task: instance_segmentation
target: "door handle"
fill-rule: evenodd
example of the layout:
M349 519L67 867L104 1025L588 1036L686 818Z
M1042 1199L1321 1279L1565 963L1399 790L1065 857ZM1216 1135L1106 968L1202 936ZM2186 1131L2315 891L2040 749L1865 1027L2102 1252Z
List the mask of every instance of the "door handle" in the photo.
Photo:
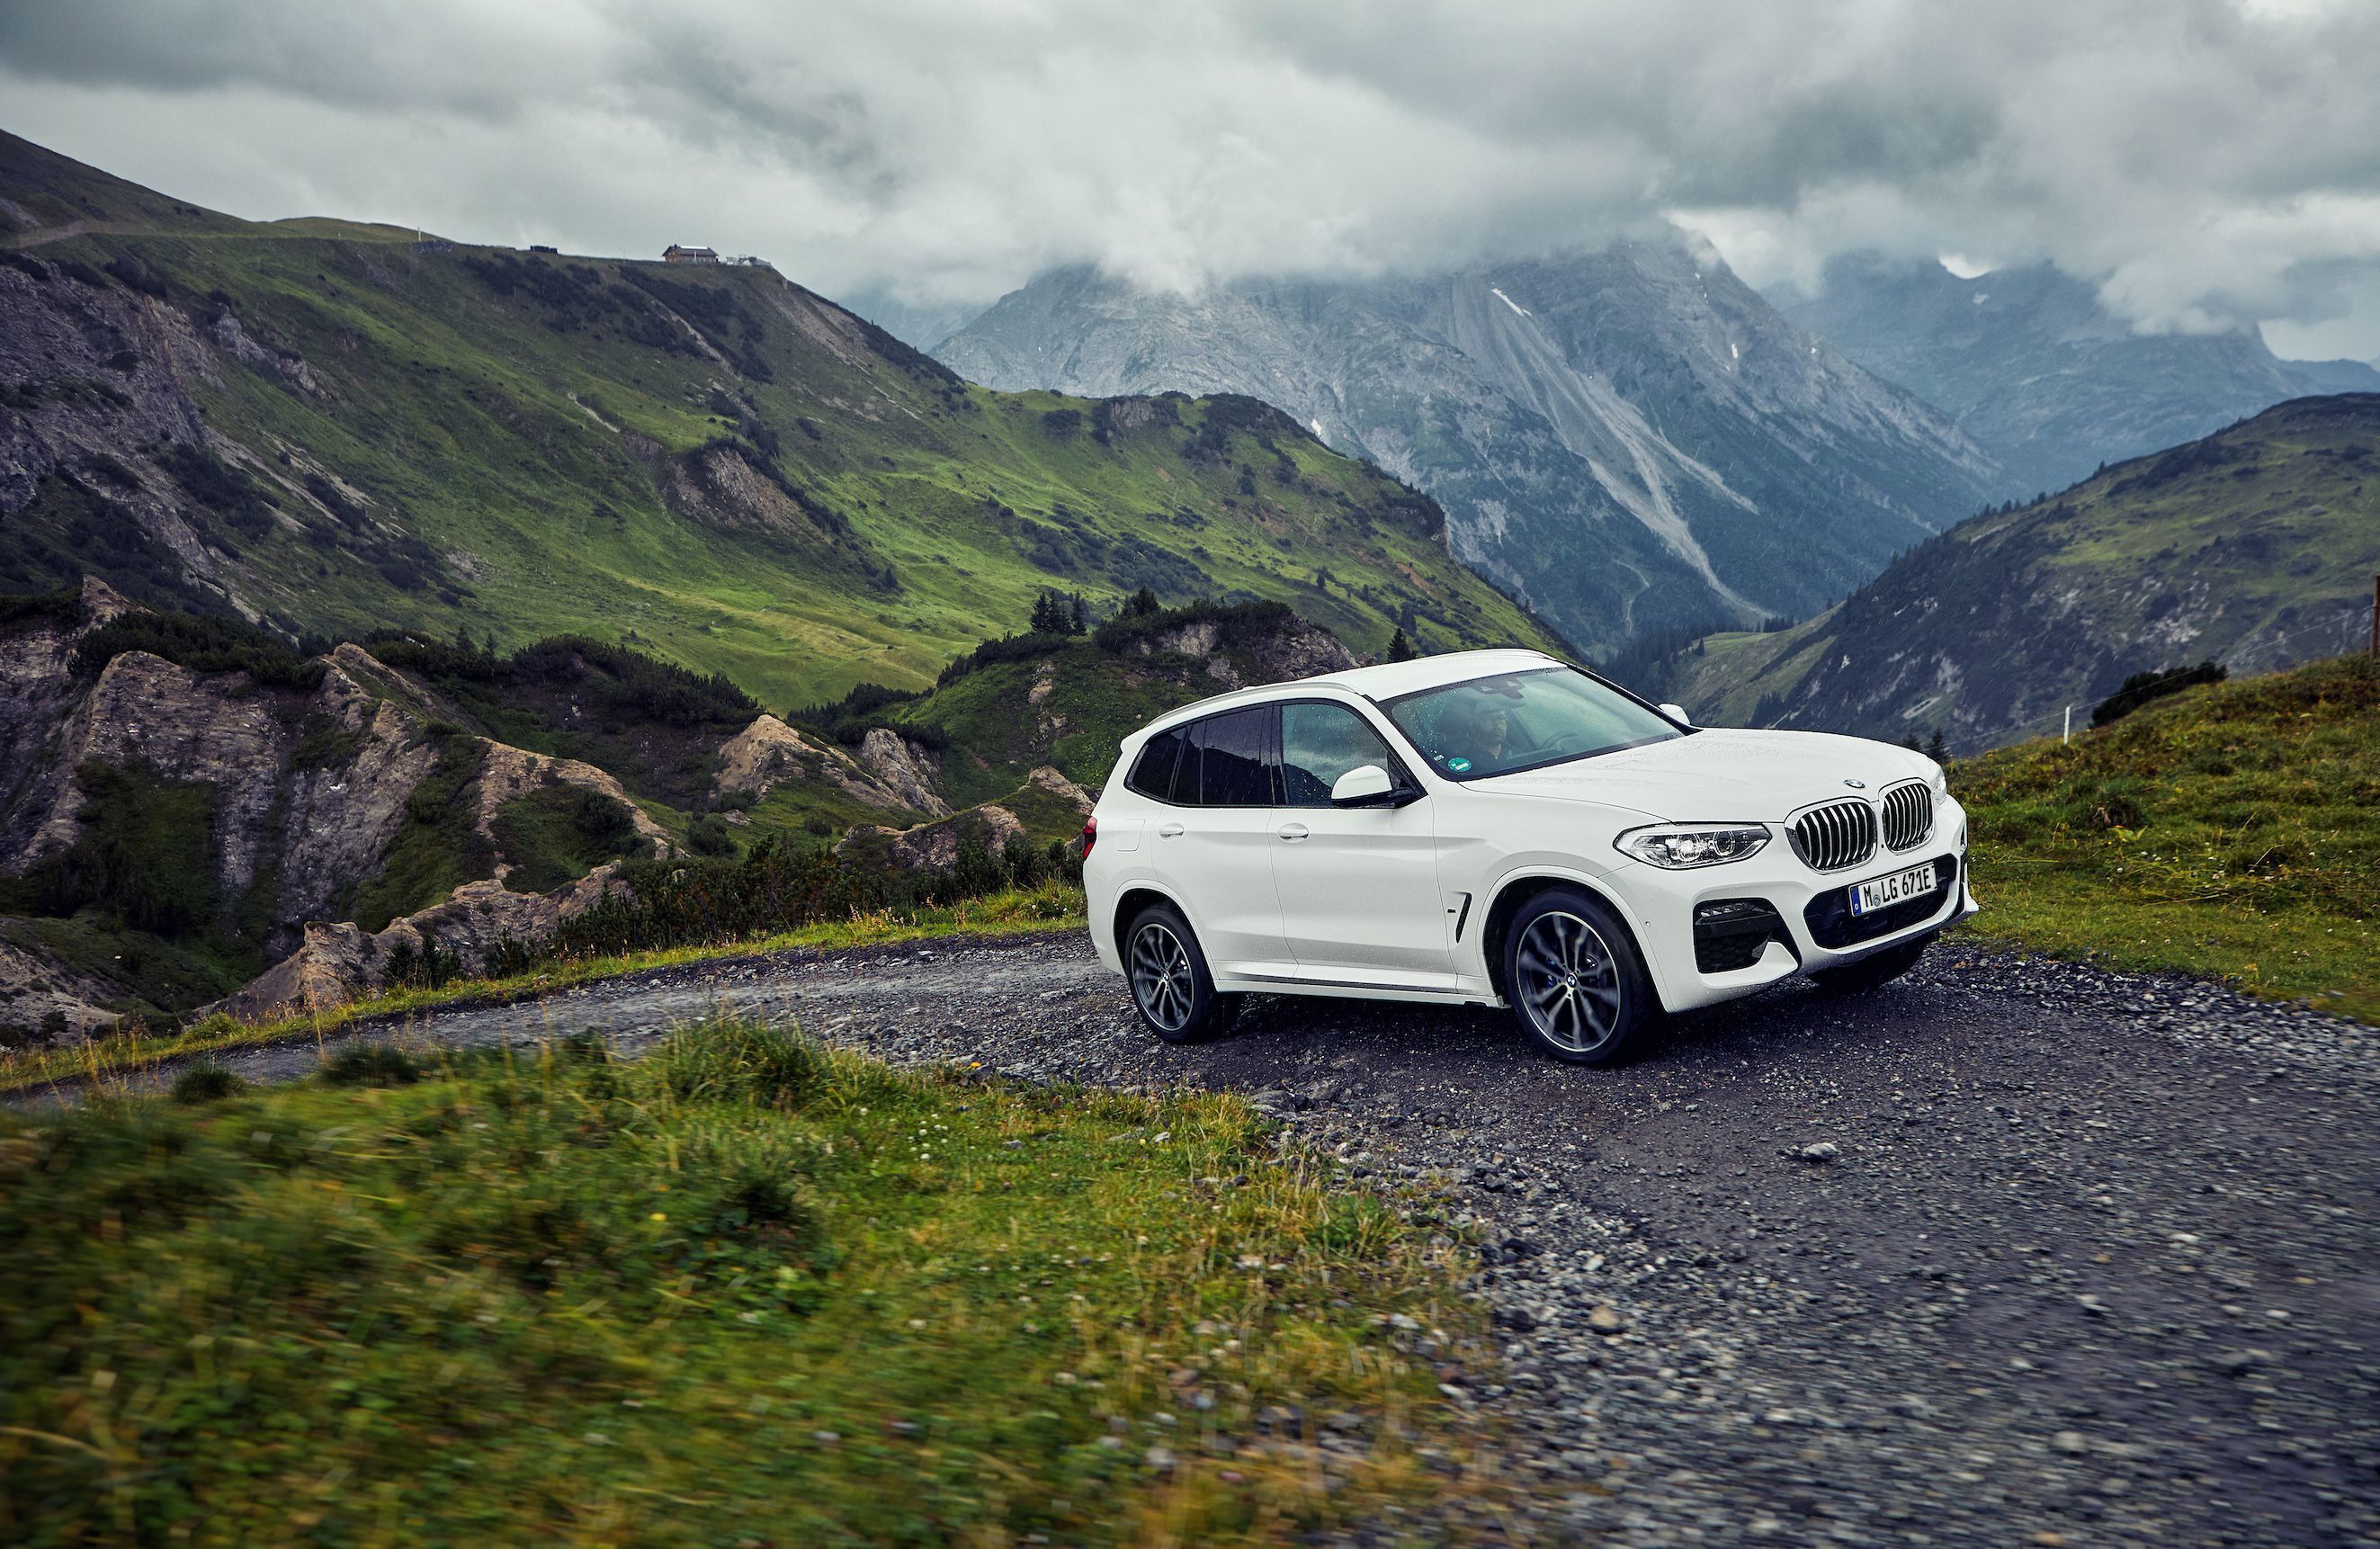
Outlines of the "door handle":
M1178 823L1168 823L1160 825L1157 831L1160 837L1168 838L1178 836L1184 832L1184 825Z
M1299 823L1292 823L1282 825L1278 831L1279 836L1285 841L1296 842L1305 839L1310 835L1307 826Z

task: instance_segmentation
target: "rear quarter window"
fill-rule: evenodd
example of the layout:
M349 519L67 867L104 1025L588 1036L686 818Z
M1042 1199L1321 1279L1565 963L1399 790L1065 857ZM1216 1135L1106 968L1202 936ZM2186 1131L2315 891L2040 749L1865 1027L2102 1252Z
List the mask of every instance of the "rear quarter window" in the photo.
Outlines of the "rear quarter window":
M1146 743L1125 783L1127 788L1138 794L1160 801L1172 802L1175 776L1189 728L1177 726L1158 733Z

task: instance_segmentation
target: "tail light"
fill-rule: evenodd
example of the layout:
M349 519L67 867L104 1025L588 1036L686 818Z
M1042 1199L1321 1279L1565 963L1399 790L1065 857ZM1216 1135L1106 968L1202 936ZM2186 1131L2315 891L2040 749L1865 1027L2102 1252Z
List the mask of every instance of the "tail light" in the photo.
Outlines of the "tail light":
M1081 851L1083 858L1087 859L1093 848L1097 839L1098 823L1095 815L1087 818L1081 833Z

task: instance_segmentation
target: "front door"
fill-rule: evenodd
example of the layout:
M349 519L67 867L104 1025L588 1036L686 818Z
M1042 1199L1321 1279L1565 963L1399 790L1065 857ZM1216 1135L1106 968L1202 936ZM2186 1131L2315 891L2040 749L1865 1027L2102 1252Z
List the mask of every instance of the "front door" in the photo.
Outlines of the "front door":
M1363 764L1379 765L1404 785L1412 783L1378 732L1351 707L1332 701L1304 700L1281 706L1282 799L1272 866L1286 936L1303 977L1365 985L1451 988L1454 984L1446 908L1439 884L1432 803L1425 799L1399 807L1337 808L1329 799L1338 776Z
M1212 717L1193 726L1173 783L1173 809L1157 815L1152 824L1160 872L1176 884L1187 904L1211 971L1225 977L1245 974L1281 976L1292 970L1272 865L1281 813L1274 787L1274 710L1265 705Z

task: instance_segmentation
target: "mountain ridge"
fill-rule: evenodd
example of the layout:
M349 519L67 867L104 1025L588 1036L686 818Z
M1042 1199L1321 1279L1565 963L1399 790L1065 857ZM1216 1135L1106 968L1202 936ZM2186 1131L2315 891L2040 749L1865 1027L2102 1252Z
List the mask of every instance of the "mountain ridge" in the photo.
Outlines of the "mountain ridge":
M1433 647L1556 638L1448 555L1436 506L1251 401L1151 397L1112 402L968 388L937 362L771 270L517 253L333 222L249 223L187 206L9 137L0 140L0 197L13 242L0 261L0 590L47 591L90 571L145 604L234 612L295 636L364 632L392 623L518 641L570 631L633 642L790 706L869 681L923 687L947 660L1022 617L1041 590L1076 591L1102 613L1146 586L1171 602L1208 594L1287 600L1369 653L1400 629Z
M1941 728L1957 752L2058 728L2069 706L2083 716L2132 673L2213 659L2238 673L2261 672L2363 648L2374 573L2380 572L2380 393L2290 399L2199 440L2110 466L2055 496L1972 518L1903 555L1835 608L1775 634L1714 636L1668 658L1640 681L1714 724L1776 725L1900 738Z
M1831 339L1847 357L1944 410L2007 465L2023 493L2050 492L2089 476L2095 468L2192 440L2295 396L2380 389L2380 371L2355 361L2282 361L2251 331L2155 335L2139 333L2107 310L2092 286L2045 262L1996 270L1964 279L1933 260L1898 262L1864 252L1830 261L1815 290L1806 294L1781 287L1772 298L1785 316Z
M1871 573L1898 548L2007 493L1991 461L1947 421L1785 322L1709 250L1674 234L1596 252L1494 263L1416 278L1237 281L1195 298L1149 296L1083 267L1056 271L1011 294L938 347L938 357L976 381L1087 391L1233 390L1278 403L1326 440L1431 492L1448 510L1452 550L1590 648L1605 654L1636 635L1694 620L1810 610Z

